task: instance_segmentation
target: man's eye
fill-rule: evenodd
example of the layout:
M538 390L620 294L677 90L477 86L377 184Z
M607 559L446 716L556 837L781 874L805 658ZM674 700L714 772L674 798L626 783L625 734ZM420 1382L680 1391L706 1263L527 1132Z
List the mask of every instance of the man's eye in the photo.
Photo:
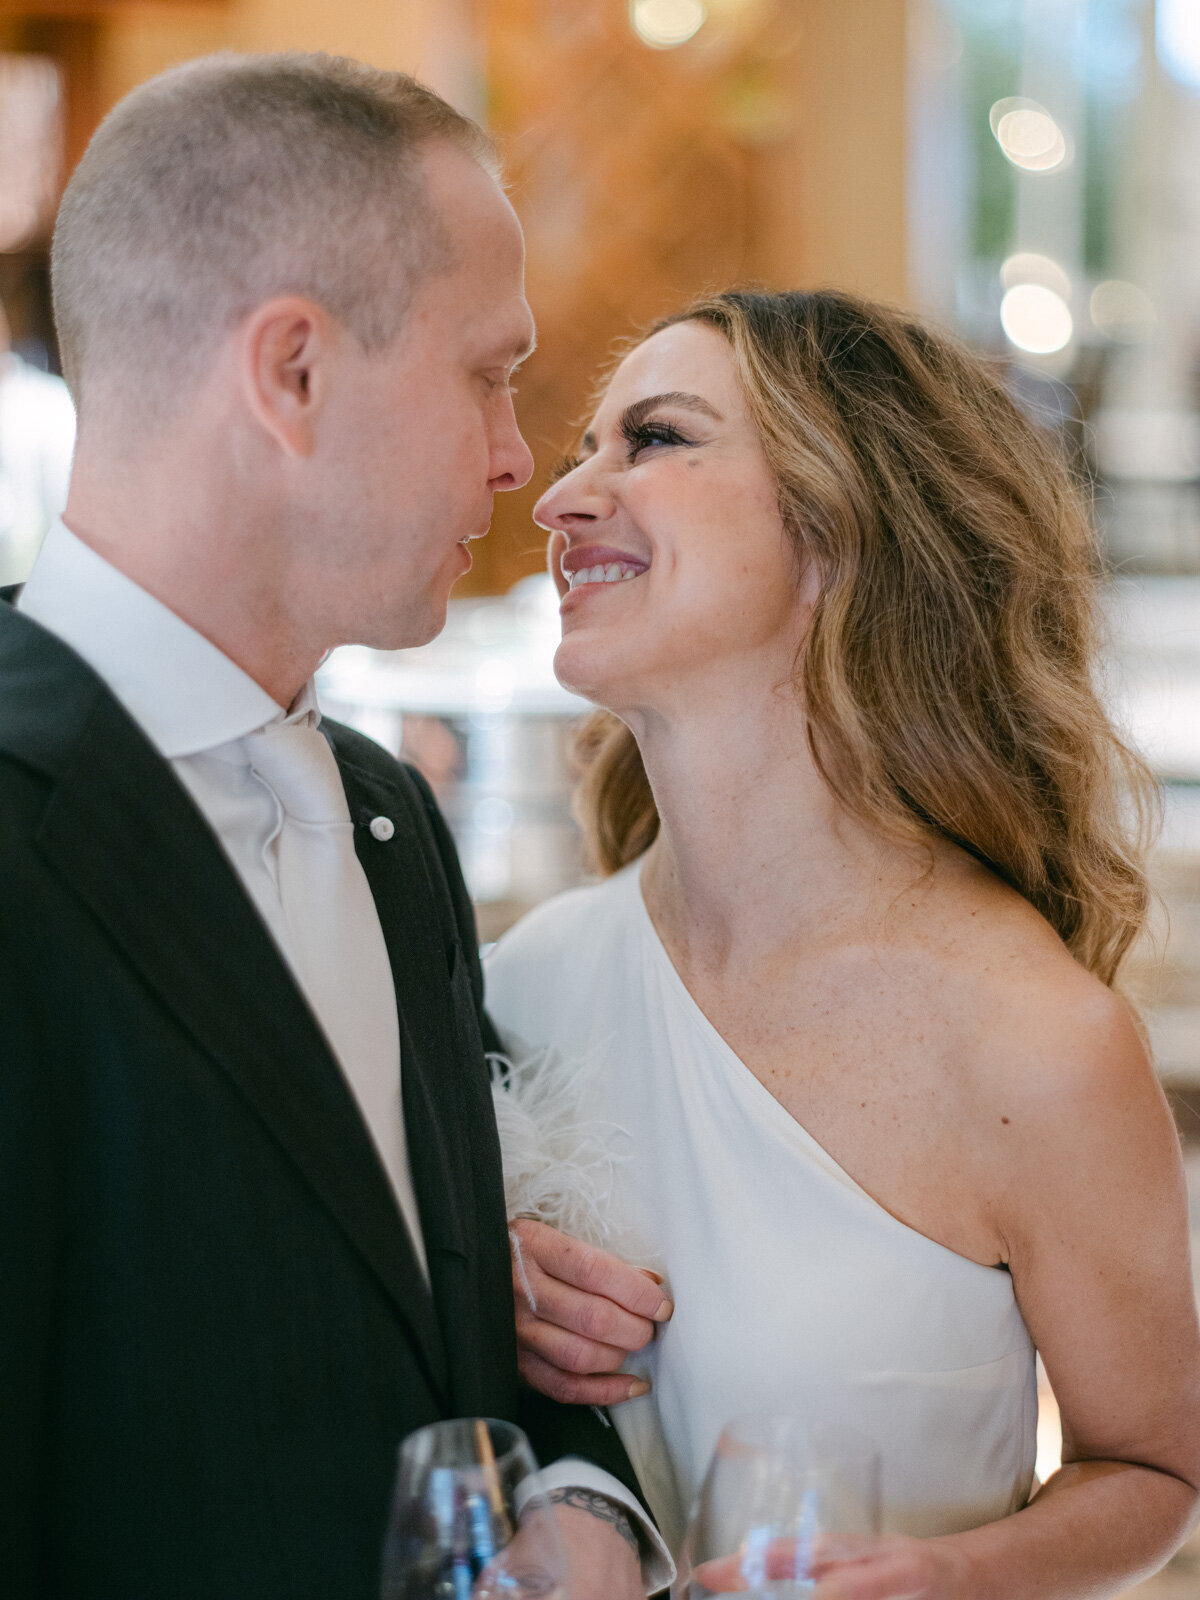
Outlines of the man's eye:
M674 446L687 445L692 442L671 424L664 422L649 422L622 429L628 448L631 459L636 457L643 451L654 446Z

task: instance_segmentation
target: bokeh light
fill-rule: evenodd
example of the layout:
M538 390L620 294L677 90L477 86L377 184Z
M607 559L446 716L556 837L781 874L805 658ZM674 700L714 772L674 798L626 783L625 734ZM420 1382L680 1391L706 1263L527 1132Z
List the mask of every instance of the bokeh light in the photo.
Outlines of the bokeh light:
M1177 81L1200 93L1200 7L1195 0L1157 0L1156 12L1157 54L1162 65Z
M703 0L631 0L630 17L633 30L642 41L653 48L668 49L684 44L696 34L707 19L707 10Z
M1022 284L1036 284L1051 290L1063 300L1069 302L1071 291L1071 281L1065 269L1057 262L1045 255L1033 252L1018 252L1008 257L1001 268L1000 277L1005 288L1010 289Z
M1064 166L1071 153L1066 134L1049 111L1035 102L1021 98L1009 97L998 101L992 106L989 117L993 133L1005 156L1013 165L1030 172L1050 172Z
M1091 295L1089 307L1091 318L1096 328L1118 343L1134 344L1142 342L1150 336L1156 321L1156 312L1153 302L1143 289L1132 283L1114 279L1098 284Z
M1008 290L1002 300L1000 314L1003 329L1010 342L1020 350L1037 355L1051 354L1063 349L1069 344L1074 330L1071 312L1064 298L1054 290L1041 284L1021 283Z

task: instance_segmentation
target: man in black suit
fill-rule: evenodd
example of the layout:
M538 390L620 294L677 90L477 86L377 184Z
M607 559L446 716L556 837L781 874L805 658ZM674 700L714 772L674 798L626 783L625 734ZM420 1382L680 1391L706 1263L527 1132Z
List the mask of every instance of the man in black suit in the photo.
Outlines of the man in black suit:
M374 1600L396 1445L407 1431L453 1414L520 1418L557 1469L579 1600L632 1600L662 1569L638 1564L639 1512L617 1438L588 1411L519 1401L499 1154L483 1056L481 986L470 906L438 808L417 775L350 730L319 723L310 680L325 651L348 640L391 649L432 638L497 492L524 484L532 465L513 418L510 381L534 334L522 287L522 239L480 131L410 79L320 57L241 57L193 63L139 89L101 127L67 191L53 249L56 315L81 427L69 502L16 606L0 604L0 1593L13 1600Z

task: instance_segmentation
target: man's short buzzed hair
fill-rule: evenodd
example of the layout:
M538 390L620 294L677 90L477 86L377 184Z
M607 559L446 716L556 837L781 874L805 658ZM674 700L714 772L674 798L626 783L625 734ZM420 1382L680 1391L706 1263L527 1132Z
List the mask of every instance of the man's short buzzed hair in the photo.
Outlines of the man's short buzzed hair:
M348 326L368 350L390 344L420 279L448 259L448 245L429 200L417 156L426 140L450 140L494 173L495 151L482 129L410 76L319 54L227 55L206 57L162 74L133 91L101 122L68 186L57 218L52 251L53 301L65 375L83 421L92 389L147 403L159 414L203 371L222 335L255 306L284 292L307 296Z

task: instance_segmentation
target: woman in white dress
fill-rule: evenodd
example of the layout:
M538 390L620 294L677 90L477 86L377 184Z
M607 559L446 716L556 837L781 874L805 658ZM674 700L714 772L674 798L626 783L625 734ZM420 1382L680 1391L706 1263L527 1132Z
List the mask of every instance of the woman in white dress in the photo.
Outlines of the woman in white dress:
M544 904L501 941L488 967L488 1006L513 1055L548 1049L579 1067L580 1113L625 1129L611 1204L627 1257L663 1273L675 1315L657 1331L615 1262L534 1222L519 1222L522 1371L559 1398L610 1405L660 1524L674 1545L722 1422L739 1412L821 1408L873 1437L882 1450L887 1541L821 1583L821 1600L1048 1600L1115 1595L1166 1559L1190 1526L1200 1480L1200 1359L1178 1142L1134 1021L1112 984L1147 911L1137 823L1153 800L1150 778L1114 733L1093 689L1095 564L1085 505L1055 449L972 355L893 311L825 293L721 296L698 304L630 349L611 377L575 457L536 508L564 594L557 676L607 711L588 731L581 805L605 881ZM1062 1405L1065 1463L1033 1497L1036 1346Z

